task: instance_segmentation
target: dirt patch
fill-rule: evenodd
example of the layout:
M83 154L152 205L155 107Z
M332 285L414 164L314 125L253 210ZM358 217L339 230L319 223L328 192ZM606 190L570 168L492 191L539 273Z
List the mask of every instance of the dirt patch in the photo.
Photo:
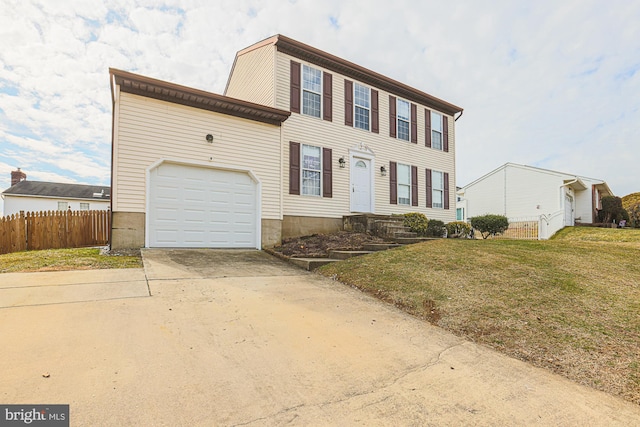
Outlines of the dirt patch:
M330 250L362 250L365 244L376 243L385 243L385 240L376 236L366 233L358 233L342 231L337 233L325 234L317 234L295 238L286 239L279 245L272 248L272 251L288 257L327 257Z

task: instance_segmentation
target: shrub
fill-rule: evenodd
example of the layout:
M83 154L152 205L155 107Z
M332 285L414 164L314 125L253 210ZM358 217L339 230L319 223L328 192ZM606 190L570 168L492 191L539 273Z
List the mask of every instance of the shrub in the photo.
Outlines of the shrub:
M624 208L627 212L629 216L629 226L640 228L640 192L636 192L627 195L622 198L622 203Z
M433 220L428 221L426 236L431 237L444 237L446 230L444 222L439 220L435 220L431 219Z
M469 224L465 222L461 221L454 221L446 224L447 236L451 238L462 238L467 236L470 234L471 228Z
M410 213L404 214L404 225L409 228L411 232L415 232L420 236L424 236L427 234L429 221L425 215L421 213L414 212Z
M509 225L507 217L500 215L489 214L470 218L471 226L482 234L483 239L504 233Z
M623 207L621 198L614 196L606 196L601 198L602 209L598 213L598 218L600 222L609 224L613 222L619 223L620 220L629 218L628 214Z

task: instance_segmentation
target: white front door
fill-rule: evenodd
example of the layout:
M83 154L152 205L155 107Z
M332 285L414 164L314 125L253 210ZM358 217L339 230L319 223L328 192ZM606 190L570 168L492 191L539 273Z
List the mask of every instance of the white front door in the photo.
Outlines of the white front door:
M362 158L354 157L351 163L351 212L361 212L368 213L373 212L372 199L372 185L371 160Z

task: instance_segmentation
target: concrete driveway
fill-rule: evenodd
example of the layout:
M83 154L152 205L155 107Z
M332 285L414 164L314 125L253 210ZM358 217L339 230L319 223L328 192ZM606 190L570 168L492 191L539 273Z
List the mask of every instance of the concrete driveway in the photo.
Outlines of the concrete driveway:
M316 425L390 425L441 426L446 425L627 426L640 424L640 407L575 383L458 338L343 285L290 266L260 251L144 250L144 270L118 270L94 272L97 283L90 283L91 273L81 272L0 275L0 299L10 280L14 303L19 298L17 289L40 283L40 287L66 287L65 297L40 298L37 306L24 303L0 309L0 373L0 403L69 403L71 410L71 425L211 426ZM91 299L89 287L101 290ZM71 287L84 296L74 299Z

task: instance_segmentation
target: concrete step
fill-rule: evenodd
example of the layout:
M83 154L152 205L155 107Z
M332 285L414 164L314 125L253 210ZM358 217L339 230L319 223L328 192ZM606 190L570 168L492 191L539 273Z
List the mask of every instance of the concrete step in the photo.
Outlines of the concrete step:
M400 237L393 240L396 241L394 242L401 244L411 244L418 243L435 240L437 240L440 238L426 237L410 237L402 238L404 237Z
M394 238L414 238L418 237L417 233L413 232L408 232L404 231L402 232L395 232L394 234Z
M362 248L366 251L381 251L395 248L403 246L403 245L396 243L377 243L373 244L364 244Z
M328 258L290 258L289 261L293 264L309 271L313 270L322 266L330 263L339 261L338 259Z
M367 255L374 252L366 250L330 250L329 253L329 258L340 260L342 260L357 256Z

